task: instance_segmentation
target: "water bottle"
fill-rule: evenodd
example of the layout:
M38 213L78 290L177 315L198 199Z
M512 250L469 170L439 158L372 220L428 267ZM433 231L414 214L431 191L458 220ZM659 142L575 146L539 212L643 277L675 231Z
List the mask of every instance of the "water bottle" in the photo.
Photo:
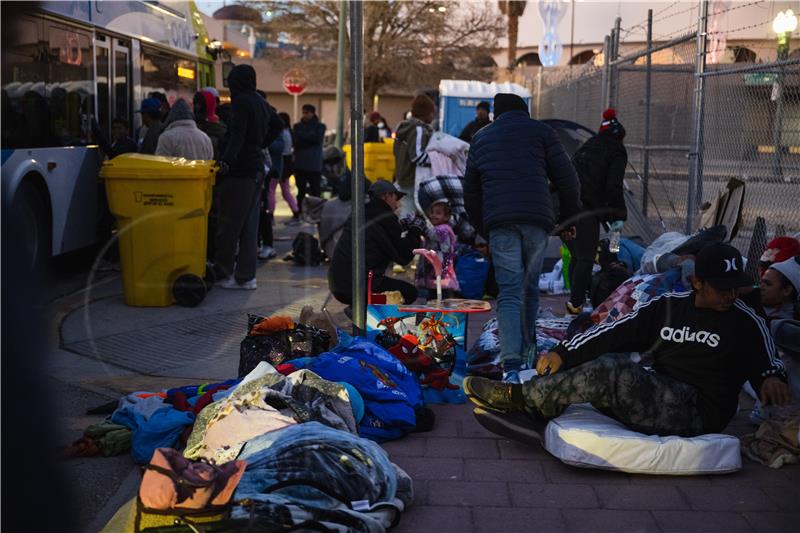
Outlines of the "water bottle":
M582 307L582 312L586 312L591 313L593 310L593 306L590 298L589 291L587 291L585 296L585 300Z
M620 249L620 237L621 235L619 231L611 231L608 233L609 247L609 252L615 254L619 253Z

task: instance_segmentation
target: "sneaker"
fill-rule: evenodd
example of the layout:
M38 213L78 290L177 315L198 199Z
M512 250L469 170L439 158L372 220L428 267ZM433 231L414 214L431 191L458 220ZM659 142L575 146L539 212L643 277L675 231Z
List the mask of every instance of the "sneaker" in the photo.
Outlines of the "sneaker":
M521 384L522 382L519 371L514 370L503 373L502 382L510 384Z
M474 409L473 414L480 425L491 432L516 441L531 445L544 445L544 432L547 424L547 420L535 418L521 411L508 413L504 413L479 407Z
M286 222L285 225L288 226L297 226L303 224L302 220L298 217L293 217Z
M273 247L265 245L261 247L258 253L258 258L261 260L267 260L273 258L277 256L277 254Z
M512 384L503 382L499 382L479 377L467 376L463 382L463 388L467 396L472 402L481 407L501 411L513 411L521 409L522 405L517 405L512 398Z
M565 304L567 314L570 315L578 315L582 313L583 311L582 307L576 307L572 305L568 300Z
M232 277L221 281L216 284L223 289L251 290L257 290L257 282L255 278L242 283L238 282Z

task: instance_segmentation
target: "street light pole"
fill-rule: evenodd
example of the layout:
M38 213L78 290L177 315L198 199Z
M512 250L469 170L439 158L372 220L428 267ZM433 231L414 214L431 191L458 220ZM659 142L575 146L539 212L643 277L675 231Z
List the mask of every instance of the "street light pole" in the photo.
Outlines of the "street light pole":
M364 238L365 224L364 183L362 178L364 174L364 139L363 118L364 114L363 61L363 2L359 0L349 0L350 16L350 57L351 79L350 89L352 167L351 172L352 234L352 266L353 270L352 291L352 307L353 333L357 335L365 333L366 315L366 291L367 285L365 259L365 242Z
M346 36L347 8L347 4L344 0L340 0L339 11L338 55L337 58L337 77L336 92L337 114L335 144L337 148L341 149L344 141L344 80L346 64L345 61Z

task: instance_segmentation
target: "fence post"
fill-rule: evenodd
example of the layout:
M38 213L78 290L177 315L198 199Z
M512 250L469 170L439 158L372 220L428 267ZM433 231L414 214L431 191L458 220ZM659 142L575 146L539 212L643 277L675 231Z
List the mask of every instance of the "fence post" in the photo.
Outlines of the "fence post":
M652 47L653 9L648 9L647 26L647 45L646 68L645 93L644 141L643 164L643 178L642 211L643 215L647 218L648 210L649 178L650 155L649 144L650 146L651 95L652 55L651 49Z
M604 58L602 76L601 99L601 105L599 113L601 116L603 112L608 106L609 90L608 86L610 75L611 49L611 39L608 35L604 37L603 54Z
M365 211L364 196L365 192L362 177L364 172L363 145L364 138L363 119L364 108L363 73L363 2L350 0L349 4L350 22L350 38L351 98L350 102L351 118L352 177L351 181L352 215L352 261L353 271L352 292L353 334L361 334L365 333L367 294L366 296L367 276L365 262Z
M612 64L610 71L609 85L608 106L606 107L617 107L618 93L618 66L613 66ZM617 16L612 34L612 49L611 60L616 61L620 56L619 51L621 28L621 18Z
M780 64L776 81L774 83L775 116L773 122L773 130L774 156L773 165L775 177L779 179L784 179L782 165L782 137L783 123L784 77L785 77L783 64ZM779 56L778 61L782 60ZM787 182L791 181L786 179Z
M693 130L691 149L689 156L689 175L687 201L686 234L692 233L694 226L694 220L698 211L699 202L702 197L703 181L703 148L704 136L703 131L707 42L708 4L708 0L700 0L700 8L696 39L696 47L695 98L693 112Z

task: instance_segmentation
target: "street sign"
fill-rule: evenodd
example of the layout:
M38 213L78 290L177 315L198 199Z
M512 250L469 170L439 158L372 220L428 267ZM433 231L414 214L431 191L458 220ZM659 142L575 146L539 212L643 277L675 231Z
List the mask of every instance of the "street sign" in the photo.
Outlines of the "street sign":
M758 86L771 85L776 81L778 76L777 73L767 72L755 72L751 73L746 73L744 76L744 81L745 85L750 86Z
M288 94L297 96L301 95L305 92L307 84L307 79L303 71L298 68L293 68L286 72L283 77L283 84L284 88Z

